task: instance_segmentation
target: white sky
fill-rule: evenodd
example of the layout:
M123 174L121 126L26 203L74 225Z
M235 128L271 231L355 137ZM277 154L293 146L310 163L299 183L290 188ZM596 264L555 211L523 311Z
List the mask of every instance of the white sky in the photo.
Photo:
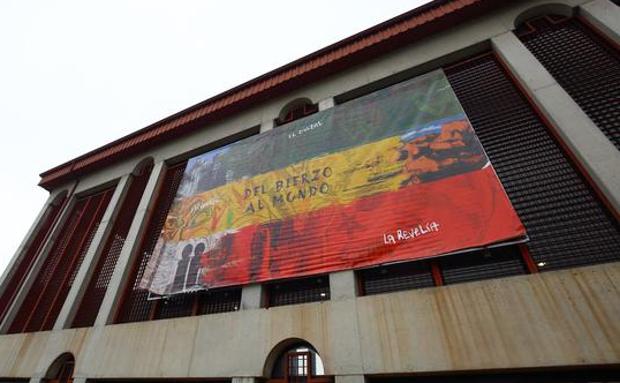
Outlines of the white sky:
M185 0L181 1L53 1L1 0L0 5L0 168L2 176L0 191L0 274L4 270L47 198L47 192L36 186L42 172L266 72L427 2L423 0L363 0L294 2L282 0L242 1Z

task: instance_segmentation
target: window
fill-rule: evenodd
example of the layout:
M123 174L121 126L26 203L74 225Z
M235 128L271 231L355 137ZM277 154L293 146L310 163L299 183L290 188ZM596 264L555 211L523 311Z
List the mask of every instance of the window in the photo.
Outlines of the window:
M544 124L492 54L486 54L462 62L445 69L448 78L474 128L530 238L526 248L541 271L620 260L620 227L603 205Z
M333 382L332 377L325 376L324 366L321 358L314 348L309 344L305 342L300 342L289 347L279 355L275 363L271 372L271 378L268 382L277 383L324 383Z
M96 319L117 262L139 203L153 168L153 162L150 160L138 169L133 176L126 195L119 210L119 214L116 218L110 234L107 239L90 281L82 298L71 327L83 327L92 326Z
M19 309L9 329L9 333L51 330L54 324L71 287L110 200L115 187L109 187L103 190L90 195L76 198L69 217L37 275L34 282Z
M515 31L521 40L533 54L594 122L616 147L620 150L620 82L620 52L578 19L555 15L545 15L525 22Z
M512 246L468 254L457 254L432 260L426 260L359 271L361 289L366 294L370 294L513 275L620 260L620 230L618 224L598 199L596 195L568 158L541 120L492 54L483 54L448 67L444 69L452 86L486 151L510 199L527 230L530 240L526 245Z
M279 116L275 121L275 126L280 126L301 118L318 112L318 105L313 103L308 99L298 99L291 102L284 107L281 112Z
M58 197L47 209L43 216L42 220L38 227L25 252L14 266L11 275L7 281L6 287L0 295L0 321L1 323L30 271L38 257L46 242L52 229L65 205L67 199L66 192L58 196Z
M179 186L186 166L186 162L182 162L169 167L166 171L153 213L147 225L140 249L133 266L116 318L116 322L121 323L216 313L228 311L236 311L240 308L241 288L217 289L176 295L161 299L151 299L148 291L139 287L145 268L154 249Z
M328 300L330 299L329 280L329 276L319 276L317 277L312 277L289 280L266 284L266 290L268 307L296 304Z

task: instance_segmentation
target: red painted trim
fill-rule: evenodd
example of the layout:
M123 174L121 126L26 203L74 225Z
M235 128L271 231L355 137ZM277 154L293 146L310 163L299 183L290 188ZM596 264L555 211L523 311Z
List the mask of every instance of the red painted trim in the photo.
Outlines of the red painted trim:
M531 273L538 273L539 271L538 267L534 261L529 250L529 247L525 244L519 244L518 247L523 260L530 274Z
M443 286L444 284L441 269L439 265L438 261L434 260L436 261L431 261L431 271L435 286Z

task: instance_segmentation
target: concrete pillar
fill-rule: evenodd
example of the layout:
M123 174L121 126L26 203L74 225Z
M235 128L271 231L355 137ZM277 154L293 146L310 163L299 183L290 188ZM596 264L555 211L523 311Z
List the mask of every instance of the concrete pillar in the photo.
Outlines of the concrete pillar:
M242 287L240 310L257 309L263 307L263 286L260 284L253 284Z
M354 270L345 270L347 271L334 272L329 274L330 290L330 300L337 300L354 299L357 295L357 285Z
M240 310L257 309L263 307L263 286L260 284L254 284L242 287ZM262 122L260 128L260 133L264 133L271 130L275 127L275 122L274 119ZM237 379L243 379L242 377Z
M579 11L578 11L581 16L590 23L598 30L617 44L620 44L620 7L607 0L594 0L579 6Z
M166 167L163 161L155 163L150 176L133 219L118 260L95 322L95 326L102 326L112 322L117 305L122 296L134 260L136 256L145 227L146 222L154 206L157 195L159 189L165 173Z
M256 383L260 380L258 378L252 377L234 377L231 379L231 383Z
M506 32L491 39L493 48L528 95L551 125L555 134L569 150L580 166L585 170L612 207L620 213L620 179L617 175L617 169L620 169L620 153L561 86L555 80L552 76L512 32Z
M38 273L55 243L67 220L75 202L74 196L68 195L70 199L60 213L59 218L52 228L49 236L37 257L35 261L13 301L8 311L0 325L0 334L6 333L8 329L30 289ZM73 191L77 185L78 181L75 181L70 187Z
M336 375L335 378L335 383L365 383L365 377L362 375Z
M272 120L266 121L261 123L260 129L260 133L263 133L273 129L275 126L275 122L272 118Z
M109 236L126 194L131 181L131 175L125 175L120 179L110 200L80 267L73 283L56 321L53 329L58 330L70 327L72 321L95 269L97 263L102 255L104 244Z
M334 98L330 98L332 97L319 101L318 106L319 111L322 111L331 108L335 106L335 102Z

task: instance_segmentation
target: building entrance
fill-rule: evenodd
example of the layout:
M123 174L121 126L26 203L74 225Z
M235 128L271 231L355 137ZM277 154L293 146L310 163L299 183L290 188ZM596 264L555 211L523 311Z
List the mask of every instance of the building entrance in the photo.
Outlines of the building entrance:
M299 343L288 348L280 354L275 363L272 370L271 377L268 381L270 383L333 383L333 377L325 375L324 366L322 361L319 355L313 347L307 343Z

